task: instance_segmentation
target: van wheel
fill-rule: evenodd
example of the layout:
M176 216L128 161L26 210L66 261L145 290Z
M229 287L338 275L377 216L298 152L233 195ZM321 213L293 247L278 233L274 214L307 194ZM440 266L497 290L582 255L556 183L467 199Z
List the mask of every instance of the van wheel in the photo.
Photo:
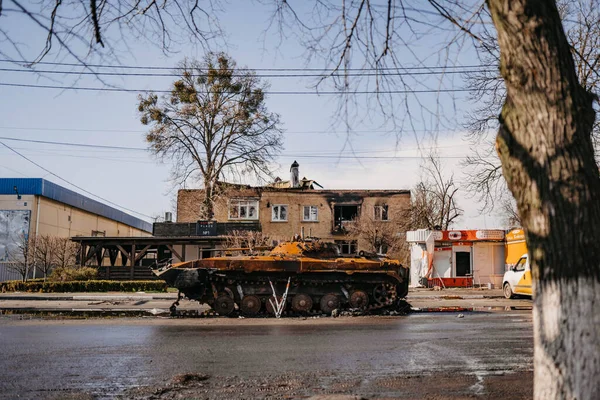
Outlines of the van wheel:
M505 298L510 299L514 298L514 295L511 288L509 283L505 283L503 289L503 291Z

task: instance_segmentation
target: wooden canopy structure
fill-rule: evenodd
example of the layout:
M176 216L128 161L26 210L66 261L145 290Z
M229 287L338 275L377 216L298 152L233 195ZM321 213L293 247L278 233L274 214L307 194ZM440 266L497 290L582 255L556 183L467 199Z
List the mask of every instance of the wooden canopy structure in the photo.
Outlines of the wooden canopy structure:
M80 245L80 252L78 258L78 264L87 265L95 261L96 266L105 268L103 272L107 278L111 276L110 268L118 268L129 267L129 279L135 279L135 267L140 265L142 259L151 254L155 255L153 263L164 262L171 260L174 262L185 261L186 246L194 245L213 250L226 238L222 236L197 237L83 237L71 237L72 241ZM169 254L163 258L160 254Z

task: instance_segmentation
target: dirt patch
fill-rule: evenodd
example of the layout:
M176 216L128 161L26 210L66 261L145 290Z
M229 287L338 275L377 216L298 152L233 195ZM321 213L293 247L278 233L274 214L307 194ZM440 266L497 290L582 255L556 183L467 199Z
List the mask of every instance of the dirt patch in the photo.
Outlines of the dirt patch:
M197 382L203 382L209 379L211 377L208 375L187 373L185 374L176 375L173 379L172 383L175 385L186 385Z
M370 376L369 372L361 376L351 376L330 372L272 375L257 378L225 377L209 377L205 375L186 374L175 377L170 384L163 387L144 387L127 390L120 399L150 400L201 398L218 400L236 398L343 398L347 396L369 399L388 399L392 398L446 400L481 398L490 399L530 399L533 394L533 375L530 371L506 374L469 374L402 376Z

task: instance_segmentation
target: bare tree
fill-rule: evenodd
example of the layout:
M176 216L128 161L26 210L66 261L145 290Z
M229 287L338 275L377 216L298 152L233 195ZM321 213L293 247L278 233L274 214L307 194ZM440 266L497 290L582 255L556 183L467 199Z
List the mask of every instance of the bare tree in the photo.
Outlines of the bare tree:
M78 244L72 241L67 237L54 237L53 240L55 248L54 252L55 256L55 265L58 267L71 267L76 266L76 258L79 252L79 248Z
M6 265L7 269L19 274L24 283L29 277L30 271L32 271L32 264L34 260L33 249L35 244L34 239L25 234L20 234L17 241L15 241L16 245L10 249L8 256L9 261Z
M145 41L151 45L156 45L167 54L173 53L175 45L194 43L206 48L212 42L222 43L223 34L219 25L219 14L222 9L218 3L211 0L202 2L141 0L137 1L114 0L81 2L66 2L59 0L41 0L37 2L25 2L18 0L2 0L0 4L0 56L20 64L30 62L30 66L50 56L62 60L71 60L75 70L87 70L93 73L97 70L92 60L102 61L111 60L118 62L122 55L130 52L129 44L133 41ZM44 42L39 50L22 41L22 31L40 31L44 32ZM17 19L23 23L11 27L1 22L8 18Z
M38 235L35 239L35 244L32 249L32 257L36 270L42 271L44 279L45 279L56 265L57 245L55 237L48 235Z
M236 176L251 174L257 177L270 176L270 163L282 148L282 134L279 115L269 112L265 104L265 90L267 86L251 71L238 68L233 60L223 53L215 54L211 53L201 62L184 60L179 66L181 77L173 85L172 92L160 99L154 94L140 97L139 109L142 124L152 126L146 137L152 152L161 159L173 162L173 179L180 184L184 184L190 178L202 180L205 191L203 206L200 214L202 218L212 218L216 183L227 176Z
M232 250L233 253L240 254L248 252L259 252L267 250L273 247L275 243L278 243L281 239L262 233L264 232L250 231L245 231L233 230L226 238L225 245L227 249L249 249L247 250Z
M506 221L508 227L521 227L522 225L521 219L518 213L517 207L514 198L510 197L511 196L507 196L500 200L500 209Z
M395 216L391 216L387 219L377 219L369 213L363 213L352 223L348 225L348 234L356 238L360 241L367 244L367 251L372 253L393 254L397 254L400 250L405 242L401 234L402 230L401 225L399 221L401 213L397 213Z
M492 211L497 205L500 211L510 218L515 216L516 208L507 208L513 203L504 178L500 161L497 155L492 137L499 125L498 119L506 96L506 88L500 72L500 50L495 33L488 33L481 38L485 44L478 45L481 64L497 67L466 74L468 87L471 94L471 99L476 106L467 116L467 126L473 151L465 160L467 180L466 190L474 195L482 204L482 210ZM600 0L558 0L557 4L574 60L577 74L582 85L589 92L598 93L600 89L600 76L597 72L600 65L600 6ZM596 159L600 161L600 120L596 117L592 131L592 138L595 150Z
M424 228L427 229L439 229L446 230L465 212L457 205L456 198L459 188L455 183L453 174L448 178L444 177L443 168L440 159L434 155L428 155L422 165L424 175L422 181L418 183L412 191L410 208L407 212L407 218L404 219L409 221L412 229Z

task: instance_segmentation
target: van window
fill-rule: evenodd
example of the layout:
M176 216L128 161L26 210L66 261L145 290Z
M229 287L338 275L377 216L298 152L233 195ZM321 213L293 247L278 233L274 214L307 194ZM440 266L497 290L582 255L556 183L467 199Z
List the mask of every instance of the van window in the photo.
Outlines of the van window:
M514 270L517 271L523 271L525 270L525 266L527 261L527 258L521 258L517 264L515 266Z

